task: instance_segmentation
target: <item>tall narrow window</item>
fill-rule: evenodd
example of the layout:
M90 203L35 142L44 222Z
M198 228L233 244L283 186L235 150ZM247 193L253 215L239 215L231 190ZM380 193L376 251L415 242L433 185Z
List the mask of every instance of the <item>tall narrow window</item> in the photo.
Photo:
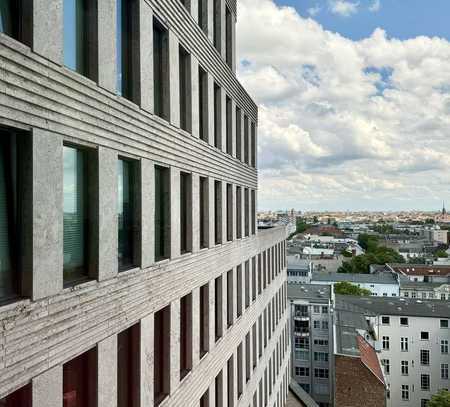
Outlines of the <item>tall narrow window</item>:
M192 370L192 294L190 293L180 299L180 379L184 378L188 372Z
M227 229L226 234L227 232L227 241L232 241L233 237L233 195L232 190L233 186L231 184L227 184L226 187L226 212L227 219L226 221Z
M139 362L140 336L140 325L137 324L118 334L118 358L117 381L117 407L138 407L138 397L140 366Z
M200 400L200 407L209 407L209 390L207 390L202 396Z
M189 53L180 45L179 48L179 55L180 97L180 128L190 133L191 131L191 118L192 114L191 103L191 58Z
M247 164L249 164L249 129L248 116L246 115L244 115L244 143L243 147L244 155L244 162Z
M220 86L215 83L214 86L214 146L219 149L223 148L222 147L222 109L221 90Z
M96 70L96 63L95 59L96 53L97 38L93 38L95 31L96 10L88 0L64 0L63 8L64 18L64 62L67 67L77 72L94 80L96 79L94 74Z
M232 101L230 97L226 96L226 124L225 122L226 128L226 150L227 154L232 155Z
M237 352L237 391L238 399L242 396L243 390L243 347L242 343L238 345Z
M216 376L215 381L215 407L223 407L223 374L221 370L220 373Z
M169 109L170 111L169 86L169 62L168 39L168 32L155 18L153 21L153 47L154 69L154 78L153 82L154 92L154 113L165 120L170 120Z
M245 363L246 367L245 369L246 373L245 378L246 376L246 383L250 380L251 372L251 367L250 348L250 332L246 334L245 341Z
M236 158L240 160L242 159L242 115L240 107L236 107Z
M244 213L245 231L245 236L249 236L249 190L246 188L244 191Z
M130 160L118 159L118 244L119 270L125 270L135 266L135 240L136 226L135 222L136 198L135 192L136 178L136 164Z
M221 12L221 6L222 2L219 0L213 0L213 26L214 24L213 30L214 28L213 35L213 40L214 46L219 52L220 53L222 48L221 45L222 36L221 35L221 27L222 23Z
M208 134L208 76L206 72L200 67L198 72L199 78L199 136L201 140L208 142L209 135Z
M215 195L215 244L222 244L222 183L219 181L215 181L214 187Z
M242 237L242 190L240 186L236 187L236 231L237 237L238 239Z
M222 294L223 296L222 289L222 276L220 276L215 279L215 339L216 341L222 337L223 333L223 326L222 313L223 307Z
M116 60L117 66L117 90L118 94L130 100L134 100L133 89L133 72L134 68L133 43L135 36L133 30L133 19L137 5L135 0L117 0L117 25L116 38L117 56Z
M201 29L207 34L208 28L208 0L198 0L198 23Z
M156 407L170 394L170 311L170 304L161 310L155 313L154 320L154 401Z
M227 362L227 393L228 407L234 407L234 366L233 355L232 355Z
M88 213L88 207L87 190L88 186L87 177L87 158L88 153L84 150L68 146L64 146L63 155L64 164L63 191L64 201L63 205L64 211L64 231L63 235L64 241L64 283L71 283L86 278L88 274L89 249L88 238L90 234L90 225Z
M0 0L0 32L5 34L29 46L31 45L31 25L27 23L31 17L31 7L27 7L23 4L23 0Z
M246 261L245 264L245 274L244 278L245 292L245 307L246 309L249 307L250 303L250 273L249 266L250 268L249 261Z
M227 6L226 9L225 24L225 30L226 52L226 62L231 69L232 67L233 59L233 55L232 34L233 26L232 15L230 10Z
M256 167L256 127L254 122L251 122L251 160L250 164L252 167Z
M32 393L31 384L29 384L17 390L1 399L0 400L0 407L32 407Z
M233 270L229 270L227 273L227 327L230 328L233 324L233 306L234 302L233 293Z
M251 277L252 285L252 301L255 301L256 299L256 291L257 283L256 264L256 255L252 260L252 279Z
M256 193L253 189L251 192L251 209L250 207L251 213L251 233L254 234L256 233Z
M200 357L203 357L209 350L209 297L209 284L204 284L200 289L200 313L199 317L200 323Z
M205 177L200 177L199 190L200 220L199 218L200 226L200 248L202 249L208 247L209 237L209 194L208 179Z
M192 178L191 174L181 172L180 175L180 239L180 245L181 253L186 253L192 251Z
M253 369L255 369L257 365L257 324L256 321L252 327L252 354L253 358L252 359L252 363Z
M242 292L243 288L242 281L243 283L242 272L242 266L238 265L236 269L236 294L237 298L236 302L237 314L238 319L242 314L242 308L243 304L242 299Z
M155 166L155 256L156 262L170 257L170 169L163 167Z
M92 349L73 359L63 365L63 407L93 407L97 405L96 399L97 385L96 375L97 371L97 353L96 349Z

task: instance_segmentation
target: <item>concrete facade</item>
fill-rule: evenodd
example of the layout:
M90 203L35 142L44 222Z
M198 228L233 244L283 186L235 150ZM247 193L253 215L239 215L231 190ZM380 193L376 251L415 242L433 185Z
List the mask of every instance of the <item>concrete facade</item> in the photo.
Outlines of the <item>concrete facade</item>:
M137 37L133 43L134 51L132 101L118 95L116 88L116 1L100 1L96 17L95 53L89 79L63 66L63 0L30 0L34 23L30 27L31 47L0 32L0 127L11 132L22 131L30 142L32 159L26 163L31 182L28 217L32 226L24 230L24 266L19 270L21 283L16 298L0 303L0 402L25 386L31 386L32 407L63 406L63 365L90 350L95 349L95 371L90 372L96 383L93 406L117 407L118 335L130 327L138 326L138 387L135 402L141 406L229 406L285 406L290 376L290 343L286 280L285 227L258 231L256 226L257 164L236 158L236 139L244 136L244 116L251 136L251 126L257 126L257 107L236 79L235 34L236 0L207 0L207 33L197 25L199 0L136 0ZM89 191L90 209L93 213L92 254L87 281L66 287L63 280L63 146L67 143L90 150L89 176L97 188ZM119 273L117 250L117 157L133 160L138 168L137 230L135 267ZM159 262L155 262L155 164L169 169L170 257ZM169 111L167 120L155 115L153 55L153 24L156 20L167 29L169 78L167 92ZM154 351L159 333L154 329L156 312L167 308L169 312L168 392L159 405L154 395L156 375ZM179 44L191 55L191 133L180 128ZM192 175L191 250L183 255L180 249L180 172ZM221 146L214 147L214 82L219 86L222 100L227 96L232 100L232 154L226 154L225 103L222 102ZM192 361L189 373L180 379L181 297L192 294L190 313L192 334L190 346ZM199 139L198 65L208 72L208 142ZM200 249L199 177L208 179L208 247ZM221 43L220 52L213 46L214 4L220 7ZM232 61L225 61L225 16L231 12ZM232 187L232 239L227 240L226 184ZM200 315L200 287L206 286L209 300L206 315ZM221 243L215 244L215 205L220 205ZM207 350L202 356L198 339L200 328L206 330ZM235 107L242 111L242 135L236 134ZM233 298L227 298L226 281L230 271L233 278ZM222 182L221 203L214 199L214 181ZM242 238L236 238L237 210L241 212ZM233 302L232 324L227 326L227 304ZM236 187L242 190L241 208L236 205ZM221 276L222 290L216 297L215 282ZM244 273L249 262L250 282L238 273ZM250 135L247 156L252 157ZM246 193L250 200L246 214L245 198ZM216 339L216 329L219 325L222 336ZM243 305L238 314L239 294Z

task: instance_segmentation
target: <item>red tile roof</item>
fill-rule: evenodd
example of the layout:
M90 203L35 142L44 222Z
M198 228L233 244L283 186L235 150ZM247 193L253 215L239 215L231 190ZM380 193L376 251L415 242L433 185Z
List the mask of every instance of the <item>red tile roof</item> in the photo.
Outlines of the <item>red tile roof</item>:
M361 335L357 335L356 340L357 338L357 343L359 348L361 361L384 385L384 379L379 360L376 353L374 349Z
M400 265L390 265L391 268L397 273L406 275L411 276L445 276L450 275L450 266L444 266L440 265L436 266L430 265L416 265L410 264Z

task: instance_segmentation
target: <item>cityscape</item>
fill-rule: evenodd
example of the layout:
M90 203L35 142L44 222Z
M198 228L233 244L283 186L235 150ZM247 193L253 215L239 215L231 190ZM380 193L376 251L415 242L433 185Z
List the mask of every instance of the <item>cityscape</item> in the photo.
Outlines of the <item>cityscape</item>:
M0 0L0 407L450 407L450 204L448 140L450 96L450 5L449 1L329 0Z

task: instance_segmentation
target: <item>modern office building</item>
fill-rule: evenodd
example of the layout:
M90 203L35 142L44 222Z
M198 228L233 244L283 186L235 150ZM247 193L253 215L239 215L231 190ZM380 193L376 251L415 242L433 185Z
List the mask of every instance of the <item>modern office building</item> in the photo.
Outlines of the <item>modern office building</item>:
M247 407L284 406L289 382L290 351L286 292L285 227L258 231L256 220L257 186L257 107L236 79L235 29L237 0L5 0L0 3L0 406L5 407L116 407L183 406Z

